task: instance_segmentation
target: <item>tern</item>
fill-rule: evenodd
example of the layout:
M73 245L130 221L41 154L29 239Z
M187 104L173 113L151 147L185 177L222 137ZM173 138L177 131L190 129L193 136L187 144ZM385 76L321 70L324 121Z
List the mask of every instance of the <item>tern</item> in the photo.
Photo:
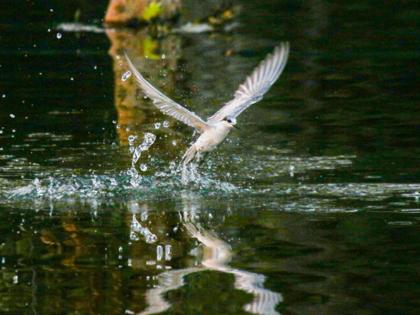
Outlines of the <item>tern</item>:
M188 109L174 101L165 95L148 82L136 68L126 52L125 55L129 66L139 86L147 97L151 99L154 105L162 112L178 120L195 129L200 135L195 142L191 145L182 158L182 162L184 166L194 161L200 161L204 154L214 150L228 135L237 123L236 118L245 110L253 104L261 100L263 96L276 81L282 73L288 60L289 50L289 42L283 42L257 66L239 87L236 91L233 99L228 102L218 111L206 120L204 120Z

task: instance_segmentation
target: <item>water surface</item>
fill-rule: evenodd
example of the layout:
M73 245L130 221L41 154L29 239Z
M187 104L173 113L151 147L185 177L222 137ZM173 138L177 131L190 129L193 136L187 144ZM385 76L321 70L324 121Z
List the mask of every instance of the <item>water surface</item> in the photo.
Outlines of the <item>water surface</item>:
M93 5L85 1L69 4L57 0L51 5L18 1L15 7L0 5L0 312L4 314L274 314L418 314L420 289L418 277L420 201L416 66L419 55L416 43L418 11L410 1L397 6L380 2L268 1L243 2L241 14L233 30L195 34L172 32L157 38L148 30L102 29L101 20L107 1ZM119 54L126 48L149 79L170 96L205 117L229 99L240 82L278 42L288 40L291 45L290 59L283 75L262 101L240 116L238 130L205 162L196 181L184 185L177 167L181 157L193 137L190 129L156 111L135 87ZM157 137L148 150L143 152L132 168L133 153L149 133ZM202 9L187 1L184 20L200 16Z

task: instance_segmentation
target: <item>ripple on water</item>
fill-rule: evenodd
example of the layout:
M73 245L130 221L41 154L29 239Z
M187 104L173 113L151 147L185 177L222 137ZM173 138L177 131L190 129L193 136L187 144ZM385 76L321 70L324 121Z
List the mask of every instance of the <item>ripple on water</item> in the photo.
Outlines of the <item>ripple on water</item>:
M58 142L71 140L73 137L72 135L62 134L58 134L47 132L42 132L37 133L31 133L27 135L27 139L23 140L26 142L34 142L44 140L48 140Z
M366 209L370 211L383 211L387 208L398 209L416 209L419 197L420 185L412 184L364 183L318 183L314 184L302 183L293 178L297 174L307 174L313 170L335 170L351 167L356 156L333 156L297 157L280 155L267 149L266 154L244 158L236 155L231 155L235 161L227 171L222 170L229 164L217 157L207 161L200 169L200 174L196 171L190 181L185 181L181 170L173 161L164 170L149 174L148 163L154 163L143 159L142 153L148 150L156 142L156 135L146 132L142 138L133 134L128 137L129 152L132 156L131 167L128 171L99 174L90 173L79 175L70 170L47 170L34 163L29 165L36 177L32 180L16 179L5 179L0 182L0 202L16 203L23 202L27 203L35 200L39 203L46 201L93 200L97 203L111 203L133 198L149 199L154 198L171 198L186 190L193 191L205 196L232 197L239 202L260 202L262 207L269 207L280 211L311 212L351 212ZM6 163L9 173L13 170L28 169L29 161L14 159ZM68 140L68 138L48 133L34 133L27 136L32 140L45 139ZM240 179L234 184L230 183L234 179ZM139 163L140 172L136 169ZM234 167L239 167L235 172Z
M96 204L118 202L135 198L144 200L158 198L172 198L186 191L193 191L203 196L235 198L238 203L259 202L261 207L290 212L351 212L364 210L371 211L385 211L390 209L400 211L418 213L415 196L420 189L420 184L341 183L337 184L315 184L283 183L267 187L245 187L212 178L207 174L199 176L192 182L185 184L179 171L173 163L168 172L157 172L153 175L138 176L134 185L132 174L126 171L115 174L60 175L37 178L30 180L12 180L4 179L0 180L0 203L27 204L35 201L42 205L43 202L84 200L88 202L94 200ZM394 204L398 199L398 205Z
M301 157L275 154L269 153L271 154L266 154L251 156L232 156L235 162L231 167L240 167L237 171L231 170L232 174L254 180L260 180L265 181L267 180L285 176L294 177L298 175L305 175L312 171L325 171L341 169L349 169L353 164L353 160L357 157L353 155L323 156ZM225 164L218 161L218 164Z
M87 24L77 23L62 23L58 25L56 29L59 30L66 32L82 32L97 33L101 33L105 32L105 30L99 26Z

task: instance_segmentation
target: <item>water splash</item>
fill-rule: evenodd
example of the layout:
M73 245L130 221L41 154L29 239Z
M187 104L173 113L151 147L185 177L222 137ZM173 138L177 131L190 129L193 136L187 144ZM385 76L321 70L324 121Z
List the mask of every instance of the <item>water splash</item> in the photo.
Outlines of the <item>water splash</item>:
M143 142L139 145L136 148L134 144L137 138L137 136L130 135L128 138L129 146L129 151L133 154L132 159L132 168L135 168L136 163L137 163L141 156L142 152L146 151L153 145L156 140L156 135L155 135L151 133L145 133Z
M131 168L127 170L127 175L129 176L130 180L130 185L135 188L139 187L141 185L141 181L142 179L136 168L133 165Z
M134 145L137 138L137 136L131 135L128 136L129 149L131 153L134 151Z
M148 168L146 164L141 164L140 166L140 170L143 172L147 171Z
M157 240L157 236L150 231L147 227L143 227L139 222L137 219L135 214L133 214L132 217L130 228L130 240L135 241L139 240L138 234L142 235L144 238L145 242L151 244L151 243L155 243Z
M138 137L134 135L130 135L128 138L129 147L129 151L132 155L131 168L126 172L131 178L131 183L133 187L139 187L141 180L141 176L136 169L136 165L140 158L143 152L148 150L153 145L156 140L156 135L149 133L145 133L144 138L142 143L136 147L135 143ZM140 170L144 173L147 169L147 165L143 162L140 167Z
M127 79L131 77L132 73L131 71L126 71L122 76L122 81L126 81Z
M310 158L282 157L272 154L262 156L258 164L247 165L255 159L242 160L234 154L235 163L226 172L226 160L221 160L215 154L200 167L199 173L195 174L186 183L183 177L182 170L175 161L168 162L159 158L152 161L143 159L143 152L149 149L156 140L155 134L147 133L143 139L136 135L129 135L128 140L132 167L123 171L110 170L98 175L93 171L77 174L71 169L41 168L26 161L11 157L2 170L7 171L25 167L31 173L21 178L0 178L0 204L18 204L24 207L35 204L37 209L50 208L50 203L73 202L104 204L114 204L122 201L171 197L186 190L196 192L204 196L233 197L245 205L258 199L262 207L281 211L304 212L345 212L369 210L378 201L387 203L390 208L396 211L411 211L418 208L420 186L415 184L369 183L301 183L301 175L313 170L345 169L352 164L352 157L344 156ZM400 200L398 206L393 204L396 197Z

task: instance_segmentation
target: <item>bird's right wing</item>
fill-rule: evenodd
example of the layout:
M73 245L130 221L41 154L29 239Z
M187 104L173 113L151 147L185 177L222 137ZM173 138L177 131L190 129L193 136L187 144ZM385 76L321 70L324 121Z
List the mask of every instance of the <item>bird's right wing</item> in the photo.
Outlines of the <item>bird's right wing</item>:
M154 87L146 80L136 68L126 53L125 52L125 56L129 66L138 84L145 94L145 95L151 99L153 103L159 110L168 115L194 128L201 133L207 129L208 125L207 123L194 113L188 110L184 107L172 100Z
M261 100L263 96L275 82L279 77L283 71L288 59L289 49L289 42L284 42L274 49L273 54L269 54L259 65L246 79L244 83L240 85L235 93L234 98L223 106L223 107L207 120L210 123L214 123L222 120L228 116L236 118L241 113L253 104Z

